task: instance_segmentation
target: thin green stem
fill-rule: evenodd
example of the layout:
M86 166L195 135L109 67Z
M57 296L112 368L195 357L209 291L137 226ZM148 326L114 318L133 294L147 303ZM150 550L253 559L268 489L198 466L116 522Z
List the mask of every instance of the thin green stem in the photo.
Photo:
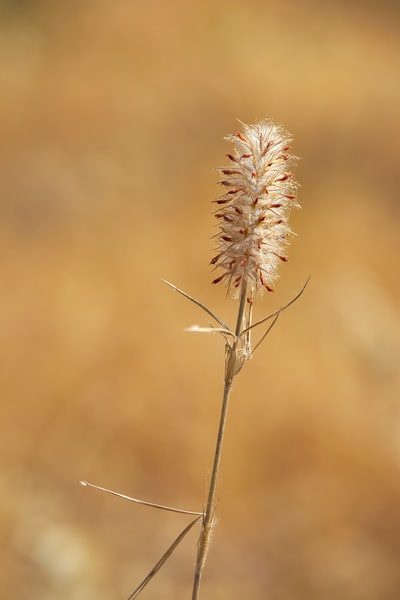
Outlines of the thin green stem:
M192 600L197 600L199 592L201 579L209 547L214 521L216 504L217 484L219 476L223 441L224 437L230 394L234 377L240 368L240 364L241 358L238 352L241 341L241 334L245 312L247 293L247 286L244 282L241 289L238 313L235 332L236 337L232 345L227 345L227 351L222 405L211 477L208 493L206 508L204 515L198 544L192 596Z

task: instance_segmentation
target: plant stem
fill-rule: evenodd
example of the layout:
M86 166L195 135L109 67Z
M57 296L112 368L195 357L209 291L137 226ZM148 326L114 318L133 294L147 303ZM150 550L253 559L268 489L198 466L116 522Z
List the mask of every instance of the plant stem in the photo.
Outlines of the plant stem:
M208 493L206 508L202 522L202 526L198 543L193 587L192 596L192 600L197 600L200 587L201 578L207 555L213 527L215 520L215 516L217 485L220 469L221 455L228 409L230 394L234 377L240 369L241 365L241 358L238 352L241 346L241 334L245 312L247 293L247 285L243 280L241 289L238 313L235 332L236 337L233 343L227 347L222 405L211 477Z

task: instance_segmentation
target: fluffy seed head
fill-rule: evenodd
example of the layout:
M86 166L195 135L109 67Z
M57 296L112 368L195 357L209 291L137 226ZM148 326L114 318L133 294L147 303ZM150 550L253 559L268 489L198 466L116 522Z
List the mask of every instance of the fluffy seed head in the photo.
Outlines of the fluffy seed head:
M212 282L217 283L224 280L230 290L234 292L243 282L248 283L249 291L256 292L263 289L272 291L274 283L278 276L278 266L281 261L288 261L285 252L291 232L287 222L292 207L297 206L296 199L297 185L293 178L293 169L296 158L291 151L291 135L282 127L266 119L261 122L251 126L243 124L242 132L226 136L226 140L234 145L233 153L227 154L231 165L219 169L222 176L220 183L225 189L225 193L214 201L218 206L215 216L219 221L219 232L217 236L217 254L210 263L225 271Z

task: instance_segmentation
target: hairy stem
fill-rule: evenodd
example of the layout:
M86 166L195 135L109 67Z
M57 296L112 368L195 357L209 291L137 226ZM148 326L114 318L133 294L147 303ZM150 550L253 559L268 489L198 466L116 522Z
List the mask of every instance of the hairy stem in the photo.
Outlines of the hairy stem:
M221 411L215 451L210 483L208 493L206 508L202 522L202 526L198 543L193 587L192 596L192 600L197 600L200 588L201 577L206 560L213 527L215 520L215 515L217 488L220 470L221 455L227 416L230 394L234 377L240 369L242 357L238 354L241 349L241 334L245 313L247 293L247 285L243 280L240 295L240 300L235 333L236 337L233 343L227 347L223 395Z

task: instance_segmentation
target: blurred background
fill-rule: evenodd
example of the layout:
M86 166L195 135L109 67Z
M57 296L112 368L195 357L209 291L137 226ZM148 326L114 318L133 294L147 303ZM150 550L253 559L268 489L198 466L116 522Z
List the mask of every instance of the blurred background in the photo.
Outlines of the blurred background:
M150 501L201 511L213 454L222 387L223 343L216 337L188 334L184 327L208 322L199 310L160 281L164 277L206 303L231 324L237 307L221 286L211 286L214 224L211 201L219 194L217 167L226 164L224 135L239 129L238 118L250 124L268 115L293 132L302 209L291 216L296 233L274 294L265 294L255 308L260 318L294 297L310 274L312 279L302 298L286 313L235 383L223 456L218 522L204 577L201 598L216 600L397 600L400 596L400 373L399 243L400 51L398 2L215 0L80 1L1 0L0 5L0 363L1 392L0 425L0 594L3 599L125 600L191 518L146 508L78 485L82 479ZM142 595L143 599L190 599L197 531L193 530Z

